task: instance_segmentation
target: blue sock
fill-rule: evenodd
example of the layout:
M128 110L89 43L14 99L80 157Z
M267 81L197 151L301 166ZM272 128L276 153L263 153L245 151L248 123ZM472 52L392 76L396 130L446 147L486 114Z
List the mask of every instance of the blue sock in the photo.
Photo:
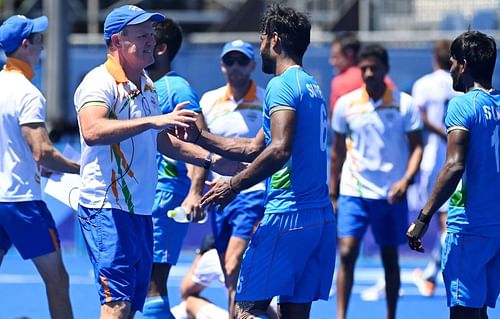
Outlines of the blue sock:
M169 301L167 296L156 296L154 297L147 297L144 305L142 314L144 319L175 319L175 317L171 314L170 309Z

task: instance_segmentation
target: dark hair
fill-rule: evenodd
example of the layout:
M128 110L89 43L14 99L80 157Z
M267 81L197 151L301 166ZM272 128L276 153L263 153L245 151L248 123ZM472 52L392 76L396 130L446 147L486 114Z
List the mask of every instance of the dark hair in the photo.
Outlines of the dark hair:
M163 22L159 22L154 24L154 35L157 45L162 44L167 44L167 50L168 58L172 61L175 57L179 50L182 43L183 36L181 27L173 20L170 18L166 18Z
M447 40L438 40L433 46L433 51L438 67L441 69L449 70L451 67L450 55L450 51L451 41Z
M478 31L467 31L458 36L452 43L450 52L451 56L461 64L467 63L467 69L475 80L482 80L491 81L495 66L497 53L495 40L491 37Z
M332 44L339 44L341 48L342 54L346 55L351 51L356 59L361 46L360 42L354 32L345 31L340 33L339 33L332 42Z
M310 35L311 25L306 15L288 7L283 7L275 3L268 7L263 16L261 23L261 34L271 35L276 32L280 38L282 47L287 54L301 59L303 56L310 42Z
M358 57L358 61L359 61L366 58L375 58L387 66L389 66L389 62L387 50L382 46L378 44L371 44L362 48L359 53Z

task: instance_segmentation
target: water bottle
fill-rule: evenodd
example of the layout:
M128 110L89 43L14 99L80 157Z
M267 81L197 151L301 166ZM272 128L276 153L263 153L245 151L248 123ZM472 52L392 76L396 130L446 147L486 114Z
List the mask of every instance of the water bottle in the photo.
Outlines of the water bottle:
M189 218L187 213L183 207L179 206L174 209L167 212L167 216L170 218L174 219L176 222L181 223L189 223L191 222L190 215ZM208 214L205 210L205 215L203 219L197 222L197 223L201 224L206 222L208 218Z

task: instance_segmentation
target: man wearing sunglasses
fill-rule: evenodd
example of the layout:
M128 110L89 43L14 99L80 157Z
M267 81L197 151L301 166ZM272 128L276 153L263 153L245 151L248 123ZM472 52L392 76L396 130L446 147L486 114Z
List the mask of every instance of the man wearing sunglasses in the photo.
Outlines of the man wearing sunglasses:
M235 40L225 44L221 54L221 70L228 83L224 86L205 93L200 100L200 105L208 127L211 132L215 134L230 137L241 137L254 138L262 125L262 109L264 94L264 89L256 85L251 79L251 75L255 68L254 51L252 45L241 40ZM262 182L238 195L234 201L223 210L212 215L212 226L215 242L215 247L220 257L221 265L225 275L225 284L229 291L229 318L234 318L234 299L237 280L243 253L246 248L255 224L262 218L264 211L264 186ZM223 177L217 174L214 179Z

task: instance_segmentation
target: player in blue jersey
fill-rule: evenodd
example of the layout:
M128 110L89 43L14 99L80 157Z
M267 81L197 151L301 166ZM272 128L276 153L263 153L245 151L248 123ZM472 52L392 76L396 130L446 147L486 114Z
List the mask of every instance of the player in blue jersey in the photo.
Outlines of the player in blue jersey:
M308 318L312 301L319 299L327 299L334 269L336 237L335 220L326 182L326 155L327 107L318 83L302 67L302 59L310 40L310 23L305 15L294 10L275 4L267 9L262 19L260 52L263 72L275 75L266 88L263 117L263 127L254 138L226 138L214 135L204 130L197 132L192 128L188 135L189 139L208 149L230 158L253 162L247 168L227 181L214 182L211 189L202 199L201 206L214 205L224 207L241 191L266 178L266 211L244 255L237 286L236 301L237 318L266 318L266 311L272 298L278 295L281 318Z
M206 176L206 170L202 167L192 166L192 180L188 177L186 163L171 159L158 152L157 156L158 170L158 181L152 215L154 231L153 236L154 243L153 250L153 266L150 285L144 309L144 318L167 318L171 317L167 289L167 282L171 266L177 263L183 241L188 229L188 223L179 223L167 217L167 211L182 206L197 219L203 217L199 204ZM182 41L182 31L178 24L168 17L164 22L154 24L154 35L156 42L154 53L155 63L147 68L148 74L154 81L163 114L172 112L176 105L186 101L190 103L185 107L199 113L197 119L197 127L206 128L199 104L199 99L196 93L189 83L171 68L171 64L180 48Z
M460 35L452 42L450 55L452 64L451 71L454 90L466 93L462 96L453 98L449 103L445 121L448 136L446 161L439 175L431 195L417 218L409 227L407 233L410 248L417 251L423 251L422 238L433 215L446 200L453 194L447 219L447 234L443 251L442 268L451 319L487 319L487 307L495 307L500 291L500 209L496 201L500 196L500 92L492 88L492 77L495 65L497 52L495 41L492 37L477 31L469 31ZM462 178L462 185L456 188Z

